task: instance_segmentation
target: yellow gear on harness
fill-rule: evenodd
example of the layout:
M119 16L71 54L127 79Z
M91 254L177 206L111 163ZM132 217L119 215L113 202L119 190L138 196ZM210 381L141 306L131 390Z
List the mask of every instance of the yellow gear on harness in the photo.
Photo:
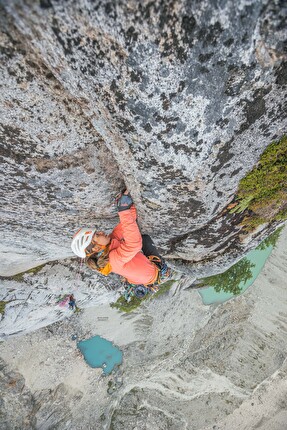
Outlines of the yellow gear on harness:
M109 262L102 268L96 268L98 269L95 269L103 275L108 276L110 272L111 274L112 269L111 265Z

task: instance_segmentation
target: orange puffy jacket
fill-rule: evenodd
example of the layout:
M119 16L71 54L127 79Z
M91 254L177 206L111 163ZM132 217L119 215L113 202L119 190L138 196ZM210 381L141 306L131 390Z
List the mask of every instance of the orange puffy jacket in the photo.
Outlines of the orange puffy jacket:
M116 226L110 236L111 237L111 241L109 249L109 261L111 265L112 272L116 273L126 278L131 284L152 284L156 280L158 272L157 268L142 252L142 237L136 221L136 210L134 205L129 209L118 213L121 222Z

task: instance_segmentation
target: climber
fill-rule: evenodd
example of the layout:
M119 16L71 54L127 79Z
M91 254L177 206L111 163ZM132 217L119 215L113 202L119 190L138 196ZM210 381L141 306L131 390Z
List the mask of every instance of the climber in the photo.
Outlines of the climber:
M70 310L74 310L75 307L76 309L76 304L75 299L72 293L69 297L69 308Z
M141 235L136 219L137 215L133 201L127 190L119 195L117 202L117 208L120 222L114 229L110 235L96 229L82 228L74 235L71 246L72 250L78 257L85 258L88 267L106 276L112 272L122 276L131 285L138 285L151 287L155 284L165 282L171 275L171 271L167 266L163 259L158 252L150 236L146 235Z

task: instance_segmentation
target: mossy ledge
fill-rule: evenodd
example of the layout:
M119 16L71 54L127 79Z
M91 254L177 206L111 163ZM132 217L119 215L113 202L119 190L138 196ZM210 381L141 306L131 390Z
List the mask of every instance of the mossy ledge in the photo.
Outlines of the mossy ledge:
M242 213L245 215L241 224L247 232L251 232L262 224L283 221L287 219L287 136L285 135L277 142L273 142L266 148L256 166L240 181L238 190L234 200L228 207L230 213Z
M13 280L17 282L22 282L24 279L24 275L28 274L34 275L38 273L45 265L46 264L43 264L36 267L30 269L24 272L19 273L15 275L6 277L0 276L0 279L7 280Z
M120 296L116 302L110 304L111 307L114 308L118 309L123 312L129 313L133 311L139 307L142 303L142 302L147 300L148 299L152 300L157 298L165 293L170 290L171 287L174 282L173 280L170 280L161 285L158 291L154 294L148 294L142 299L140 299L134 296L132 296L130 302L127 302L124 296Z

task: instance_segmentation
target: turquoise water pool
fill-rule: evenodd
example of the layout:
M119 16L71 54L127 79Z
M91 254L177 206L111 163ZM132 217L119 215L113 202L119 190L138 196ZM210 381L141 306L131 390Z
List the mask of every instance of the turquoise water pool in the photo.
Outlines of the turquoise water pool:
M115 367L119 366L122 362L123 355L119 348L118 348L111 342L99 336L94 336L92 338L78 342L77 346L80 350L84 356L85 360L88 364L90 366L94 368L102 368L105 375L107 375L111 373Z
M240 289L240 294L242 294L248 287L252 285L262 269L267 259L272 252L273 246L270 245L264 249L256 249L248 253L245 258L250 262L250 269L252 273L252 277L246 281L241 281L238 285ZM208 305L216 303L222 303L232 298L238 296L232 293L222 291L216 292L214 287L206 287L198 290L204 304Z

